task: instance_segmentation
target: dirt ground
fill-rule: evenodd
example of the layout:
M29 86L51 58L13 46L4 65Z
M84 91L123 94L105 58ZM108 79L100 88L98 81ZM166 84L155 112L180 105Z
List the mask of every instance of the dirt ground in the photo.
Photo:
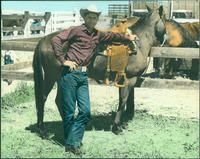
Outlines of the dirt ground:
M199 90L177 90L161 89L139 88L135 88L135 110L144 110L151 114L178 117L192 119L199 119ZM111 111L116 111L118 104L118 88L113 86L95 85L90 85L90 92L91 110L94 110L100 113L104 112L107 113ZM52 90L48 98L45 107L50 108L57 110L54 100L56 95L56 90ZM8 83L3 82L2 93L13 91L12 88L16 86L19 81L14 81L10 86L6 86ZM95 103L98 99L98 105L95 105ZM33 84L33 82L28 82L28 84Z
M161 89L139 88L135 88L135 101L136 109L145 110L149 113L159 115L174 116L178 116L183 118L198 119L199 117L199 90L183 90ZM113 109L117 110L118 102L118 88L113 86L97 85L90 85L90 91L91 109L100 112L109 112ZM21 81L15 80L9 85L5 82L1 80L1 96L14 90ZM25 53L21 51L15 51L18 60L17 62L32 60L33 52ZM46 107L50 107L57 110L56 106L54 101L55 99L56 90L52 90L47 100ZM152 72L152 61L147 71L148 72ZM28 68L23 70L32 72L32 68ZM98 100L98 106L93 105L92 103L95 103L96 100ZM27 84L33 84L33 81L28 81Z

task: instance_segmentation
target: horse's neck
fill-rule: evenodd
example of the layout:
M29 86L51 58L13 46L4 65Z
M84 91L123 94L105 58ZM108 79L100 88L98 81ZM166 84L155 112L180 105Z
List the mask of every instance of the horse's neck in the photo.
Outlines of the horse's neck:
M139 26L135 28L134 27L133 34L135 34L139 37L140 41L140 48L142 53L146 56L148 56L148 54L150 50L153 45L153 44L156 39L154 28L154 27L151 26L147 24L147 25L140 26L139 28Z

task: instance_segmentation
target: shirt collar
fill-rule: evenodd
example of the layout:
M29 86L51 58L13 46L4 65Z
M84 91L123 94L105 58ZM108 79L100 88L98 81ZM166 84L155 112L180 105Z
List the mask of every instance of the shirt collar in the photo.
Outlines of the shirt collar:
M96 32L97 31L95 27L92 32L90 32L87 28L85 24L82 24L81 26L81 30L84 31L88 32L88 33Z

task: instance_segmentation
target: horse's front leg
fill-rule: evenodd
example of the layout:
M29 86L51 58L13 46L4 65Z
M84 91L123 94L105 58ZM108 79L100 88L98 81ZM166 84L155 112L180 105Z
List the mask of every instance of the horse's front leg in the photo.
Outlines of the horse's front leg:
M126 86L122 88L119 88L119 104L117 112L115 117L114 124L112 128L112 132L116 134L116 135L123 134L122 128L121 127L122 121L122 117L126 104L129 94L129 88L130 87Z
M163 65L162 69L160 73L161 77L164 77L166 74L166 72L169 66L170 62L171 59L168 58L164 59L164 63L163 61L164 67Z
M129 94L127 101L126 112L125 111L126 122L128 122L128 121L133 119L135 110L134 94L135 92L134 91L134 87L133 85L130 89Z

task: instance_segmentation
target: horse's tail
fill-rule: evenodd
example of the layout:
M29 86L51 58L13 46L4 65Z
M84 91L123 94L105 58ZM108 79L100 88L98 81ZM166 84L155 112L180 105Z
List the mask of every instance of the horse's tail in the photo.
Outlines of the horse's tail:
M37 45L34 52L33 63L33 70L34 76L33 74L34 78L34 87L35 93L36 107L37 107L41 104L40 102L42 101L43 95L43 83L44 79L42 66L41 61L40 47L41 41L37 44Z

